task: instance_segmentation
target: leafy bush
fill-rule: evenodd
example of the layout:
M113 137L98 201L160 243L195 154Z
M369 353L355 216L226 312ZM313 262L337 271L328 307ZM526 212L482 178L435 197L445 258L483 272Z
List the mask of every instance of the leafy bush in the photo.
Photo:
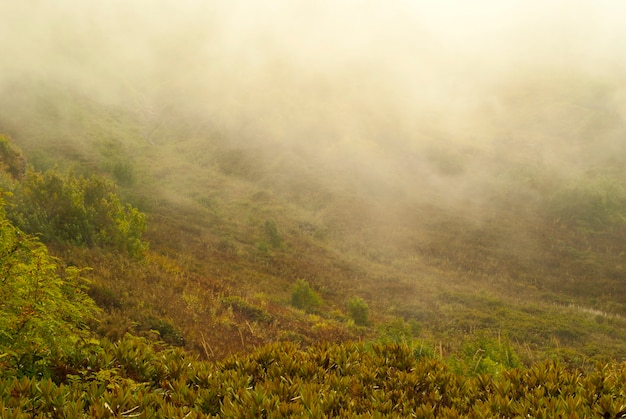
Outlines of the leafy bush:
M295 307L306 311L307 312L313 312L322 304L322 299L316 291L312 289L308 282L299 279L294 286L291 297L291 304Z
M150 329L158 332L160 339L169 344L175 346L184 346L185 341L183 334L169 322L161 319L150 319L149 325Z
M122 204L116 194L116 189L113 183L103 178L94 176L87 178L75 175L72 171L64 174L55 168L42 173L30 170L21 185L16 188L14 204L10 213L10 217L18 227L29 233L38 233L46 242L64 242L80 245L92 246L96 245L109 246L133 255L139 255L148 245L140 239L145 228L145 215L129 204Z
M358 297L353 297L348 303L348 309L351 317L357 325L364 326L369 325L369 307L365 301Z
M20 375L49 374L53 360L65 357L76 350L76 346L80 341L88 336L85 323L94 318L97 308L94 302L85 293L86 284L80 276L80 271L75 268L60 268L56 259L50 256L46 248L36 239L23 233L8 221L4 209L4 203L0 201L0 275L2 282L0 289L0 359L4 372Z
M497 340L487 336L480 335L467 342L466 342L459 357L451 360L454 369L457 373L469 375L482 374L496 374L508 369L520 367L521 362L518 356L507 340L500 337Z

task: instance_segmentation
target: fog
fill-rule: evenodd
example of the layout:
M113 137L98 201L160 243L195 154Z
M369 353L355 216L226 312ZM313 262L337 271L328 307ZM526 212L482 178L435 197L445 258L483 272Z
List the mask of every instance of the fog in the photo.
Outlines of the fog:
M141 116L149 127L178 117L220 133L237 147L253 146L267 155L287 150L323 166L388 178L386 183L414 182L417 175L438 185L443 175L425 166L424 152L469 156L476 149L509 159L520 153L565 174L581 164L600 163L624 150L623 119L626 108L625 3L617 0L533 1L424 1L420 0L368 1L133 0L89 1L72 0L1 2L0 7L0 83L5 90L24 80L68 87L105 104L125 107ZM477 180L489 175L481 163L469 159L463 171L464 181L454 180L459 194L473 175ZM594 159L589 157L588 141L594 141Z

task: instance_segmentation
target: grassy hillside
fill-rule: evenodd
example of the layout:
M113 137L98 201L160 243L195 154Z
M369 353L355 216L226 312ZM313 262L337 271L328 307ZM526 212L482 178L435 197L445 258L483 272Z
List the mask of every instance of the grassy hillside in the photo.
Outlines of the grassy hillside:
M131 1L0 2L0 405L1 417L573 417L626 417L626 124L626 67L623 52L625 2L543 2L396 2L276 1L135 0Z
M146 239L150 247L140 260L103 248L49 242L51 250L68 264L90 267L90 294L107 314L94 329L115 340L127 332L154 335L213 359L252 349L266 343L285 340L303 343L378 338L420 340L444 354L460 354L476 335L505 336L526 363L558 355L577 365L600 359L626 359L626 301L623 295L626 185L625 169L615 154L624 150L622 125L602 87L576 80L548 89L532 100L511 95L507 105L516 115L496 122L488 138L468 143L444 133L418 132L416 142L362 145L363 155L322 142L319 149L244 140L208 121L170 112L150 116L145 109L101 104L75 92L42 84L12 86L20 95L3 94L0 126L23 151L29 163L42 172L55 166L85 175L98 174L116 182L122 197L147 215ZM321 297L321 304L306 310L291 305L292 291L301 278ZM367 305L370 324L359 327L350 315L349 301L358 297ZM614 153L597 153L598 146ZM558 166L551 162L561 152ZM541 135L534 144L526 140Z

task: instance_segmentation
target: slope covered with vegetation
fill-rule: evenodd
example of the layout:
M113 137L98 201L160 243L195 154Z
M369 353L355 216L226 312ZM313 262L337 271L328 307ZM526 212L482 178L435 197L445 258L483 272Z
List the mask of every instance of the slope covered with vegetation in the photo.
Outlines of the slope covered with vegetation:
M381 165L371 172L334 165L305 151L246 146L191 118L167 120L154 128L130 109L104 107L87 98L40 86L31 95L22 94L23 108L14 103L2 122L36 170L24 174L21 190L49 189L65 181L56 198L58 211L71 200L88 198L107 204L96 210L68 209L79 222L65 223L56 240L39 220L54 223L60 217L42 212L50 198L15 191L14 221L28 232L41 234L56 255L78 266L89 267L90 293L105 311L100 333L116 339L131 330L145 335L157 330L165 340L216 358L283 339L309 344L320 339L338 341L391 334L424 339L446 353L459 353L474 331L491 336L506 335L526 363L560 353L576 363L605 359L624 360L624 324L623 265L625 183L623 166L613 153L602 157L592 151L602 143L622 151L621 128L602 92L587 89L584 79L535 99L546 106L571 108L558 100L564 95L589 106L575 116L578 136L564 143L591 157L583 164L571 158L566 171L553 167L546 160L565 129L574 123L567 111L561 120L551 119L546 149L498 153L501 142L485 147L426 141L410 153L400 145L386 147L384 159L407 162L394 168ZM310 286L310 302L292 304L301 281ZM501 122L529 135L524 113L516 108L520 120ZM369 318L357 321L349 302L360 301ZM135 237L127 245L143 254L139 259L119 247L127 237ZM93 224L99 220L113 220L119 234ZM119 195L134 208L110 197L116 182ZM582 134L597 127L598 139L591 141ZM146 214L146 230L142 241L136 241L144 222ZM27 125L26 120L39 120L41 125Z
M545 149L498 153L508 143L495 140L489 147L425 141L411 149L387 147L377 170L332 164L304 150L244 146L202 121L186 117L166 119L155 126L132 109L105 106L73 92L43 86L23 87L21 101L2 99L0 116L1 142L3 207L2 218L2 404L13 414L122 415L248 414L358 415L373 411L389 414L487 416L624 414L625 396L623 362L626 358L626 310L623 251L626 234L626 173L615 153L624 151L623 127L600 90L585 90L581 80L574 98L580 106L573 121L569 112L542 125L541 135L553 135ZM536 155L548 156L572 123L579 124L567 143L592 157L582 164L572 158L568 169L560 172ZM536 100L552 111L572 106L555 100L565 94L559 90ZM521 117L508 125L530 135L535 128ZM599 143L616 151L603 156L591 152ZM405 164L387 166L384 159ZM587 133L601 133L592 142Z

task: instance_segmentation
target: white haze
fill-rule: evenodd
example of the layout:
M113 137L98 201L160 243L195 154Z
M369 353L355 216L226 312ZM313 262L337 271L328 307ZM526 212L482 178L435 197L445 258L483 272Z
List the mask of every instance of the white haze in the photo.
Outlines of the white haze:
M553 113L552 103L587 101L583 80L605 86L605 99L621 119L626 111L626 23L626 2L603 0L546 1L302 0L100 0L20 0L0 3L0 84L5 87L19 80L38 80L74 88L105 103L124 106L145 116L149 124L174 116L184 116L212 127L242 147L251 144L293 150L339 164L349 162L385 173L402 166L425 143L455 143L473 147L491 147L499 137L513 137L512 144L546 142L567 132L551 126L551 136L529 126L536 110L540 122L569 112L567 106ZM556 166L576 158L575 151L556 152L548 147L544 160ZM515 152L506 145L503 152Z

